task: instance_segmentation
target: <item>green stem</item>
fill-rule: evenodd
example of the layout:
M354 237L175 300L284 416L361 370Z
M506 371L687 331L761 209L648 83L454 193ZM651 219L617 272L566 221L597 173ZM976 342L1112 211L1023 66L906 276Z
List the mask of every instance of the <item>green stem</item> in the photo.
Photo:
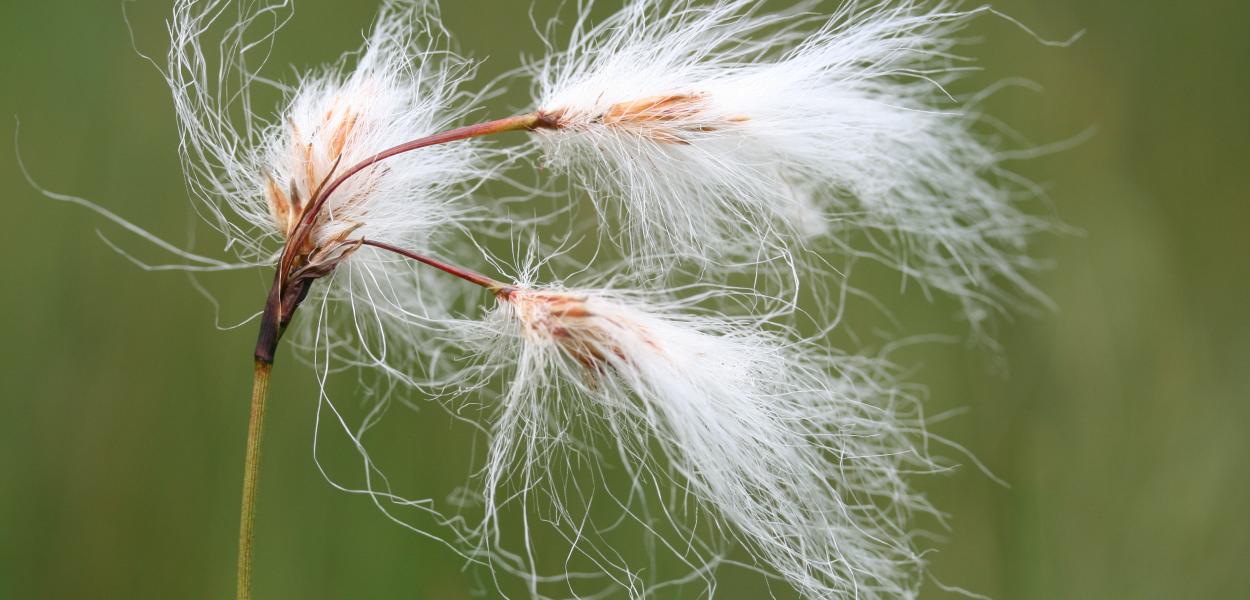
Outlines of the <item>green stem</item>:
M255 365L253 390L251 404L243 483L238 554L237 581L236 600L249 600L251 596L251 579L256 495L261 461L261 446L264 416L272 363L256 359Z

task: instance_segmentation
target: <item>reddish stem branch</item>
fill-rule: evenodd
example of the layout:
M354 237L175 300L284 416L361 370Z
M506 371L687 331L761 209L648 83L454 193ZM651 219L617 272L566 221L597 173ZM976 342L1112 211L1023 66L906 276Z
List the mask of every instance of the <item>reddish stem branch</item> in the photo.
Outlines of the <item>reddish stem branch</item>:
M308 235L312 224L332 194L347 180L358 173L388 158L422 148L465 139L512 131L530 131L543 128L551 128L556 126L550 116L540 112L535 112L453 129L407 142L379 152L349 167L328 184L323 187L313 200L288 241L287 248L299 247Z
M496 294L509 292L513 287L476 272L440 261L436 259L389 244L372 240L362 239L361 244L382 249L433 267L469 282L485 288Z

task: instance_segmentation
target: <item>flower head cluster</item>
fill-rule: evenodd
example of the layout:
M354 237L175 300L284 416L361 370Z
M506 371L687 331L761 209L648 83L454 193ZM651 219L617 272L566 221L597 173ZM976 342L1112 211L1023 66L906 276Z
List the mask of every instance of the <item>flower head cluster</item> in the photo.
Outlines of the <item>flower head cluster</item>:
M381 367L384 388L484 399L489 448L476 495L482 518L453 515L373 486L380 473L361 440L386 400L356 427L321 395L364 459L367 494L432 515L450 545L468 559L521 575L536 598L550 582L579 597L583 573L541 574L529 527L551 524L568 543L563 559L579 557L635 598L701 578L712 594L717 564L740 564L730 546L746 548L749 567L775 574L811 598L896 598L916 595L924 562L911 529L914 514L934 512L904 475L935 470L919 408L883 360L836 352L792 329L797 307L774 308L772 289L730 287L739 266L768 251L779 252L795 280L808 282L810 265L792 255L871 257L961 301L972 322L1021 295L1036 295L1023 274L1036 265L1027 252L1027 236L1048 226L1020 208L999 156L978 130L979 115L946 91L962 70L954 37L973 14L946 0L845 1L830 13L814 0L769 13L753 0L628 0L616 14L593 26L582 14L565 49L530 65L536 104L529 113L477 124L461 123L489 92L463 93L474 66L451 52L432 0L386 0L362 50L285 86L261 75L275 31L290 16L288 3L176 0L165 76L173 94L187 179L203 216L221 232L242 266L180 252L201 267L274 266L255 357L267 366L300 305L314 293L318 307L296 344L311 351L322 383L340 365ZM473 196L511 157L536 150L591 195L609 233L623 256L619 265L578 264L573 271L596 282L618 273L668 289L571 289L538 282L528 273L507 284L429 255L498 263L474 243L484 221L538 229L544 218L521 224ZM691 573L664 582L626 558L608 539L624 520L648 532L647 550L666 553ZM256 87L275 87L285 98L276 116L260 116L252 107ZM502 522L519 504L525 552L506 550ZM477 138L503 132L528 132L534 143L496 151ZM491 292L475 298L457 293L448 273ZM606 486L611 462L628 476L624 490ZM532 248L530 257L550 269L556 260ZM841 317L815 311L818 326Z

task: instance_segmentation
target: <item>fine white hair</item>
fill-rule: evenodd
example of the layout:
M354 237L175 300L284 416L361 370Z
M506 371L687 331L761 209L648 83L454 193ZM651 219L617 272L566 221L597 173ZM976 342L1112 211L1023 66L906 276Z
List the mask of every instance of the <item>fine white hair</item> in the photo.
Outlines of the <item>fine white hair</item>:
M818 1L799 2L780 12L765 12L755 0L631 0L610 18L591 25L584 9L565 50L532 65L537 106L561 126L538 131L537 139L550 164L567 170L601 194L594 199L602 214L619 214L620 236L634 260L667 265L674 254L710 267L719 256L754 256L762 246L821 248L827 236L840 251L884 261L923 286L954 295L973 324L1022 297L1044 300L1022 274L1040 266L1026 251L1029 235L1054 226L1017 208L1031 186L1000 167L1001 156L977 130L980 117L973 102L958 102L945 87L974 65L954 54L959 32L973 15L990 12L988 7L964 11L950 1L841 2L831 13ZM615 212L605 201L620 198Z
M286 232L273 213L273 191L287 199L298 195L305 205L325 179L387 148L452 127L474 108L476 97L459 89L474 73L474 64L450 51L434 5L422 0L385 0L362 49L287 86L261 77L247 61L259 53L263 61L277 27L285 23L289 3L266 5L243 3L250 10L226 28L214 55L202 38L213 29L227 26L217 21L235 16L233 2L178 0L170 26L172 41L165 74L173 93L181 138L180 149L191 189L211 224L216 224L242 256L270 259ZM471 141L395 156L348 179L329 199L325 225L317 230L322 241L353 225L359 234L421 249L429 248L433 232L462 225L477 211L465 200L467 183L479 182L489 171L481 163L485 151ZM276 86L287 98L273 117L257 114L251 104L253 86ZM272 20L273 31L265 28L265 20ZM256 29L269 32L256 38Z
M721 558L719 541L738 541L760 562L810 598L898 598L916 595L923 562L910 537L912 514L933 510L906 482L903 473L936 470L925 449L926 438L914 397L890 383L888 364L879 360L837 355L806 342L795 342L754 322L691 312L699 293L677 302L658 294L528 287L508 294L479 330L479 343L496 371L511 374L494 423L484 479L488 521L499 512L497 504L539 496L553 504L542 520L578 532L571 552L596 557L634 597L645 597L668 582L647 581L619 556L596 546L591 505L572 503L580 487L569 482L568 465L611 462L593 455L605 439L634 481L623 497L602 498L599 503L621 507L651 530L676 532L656 545L698 574L714 567ZM662 507L642 507L635 495L658 486L677 488Z
M469 94L461 88L475 73L475 63L452 52L435 5L425 0L385 0L360 50L346 54L337 62L304 74L293 84L283 84L259 75L277 29L289 19L290 3L178 0L169 26L172 40L165 75L172 90L181 139L179 146L189 185L202 215L226 237L226 246L245 261L272 265L284 240L321 187L353 165L395 145L442 131L462 122L489 90ZM314 248L343 237L377 239L415 251L480 256L459 232L492 220L486 211L468 197L500 167L493 150L473 139L393 156L350 177L330 195L309 243ZM465 286L427 284L432 274L395 255L377 249L348 247L350 254L315 300L348 304L348 323L335 326L325 323L291 332L300 348L327 343L346 364L381 367L390 374L407 378L438 349L419 339L442 327ZM276 87L286 98L273 117L258 113L251 104L254 86Z

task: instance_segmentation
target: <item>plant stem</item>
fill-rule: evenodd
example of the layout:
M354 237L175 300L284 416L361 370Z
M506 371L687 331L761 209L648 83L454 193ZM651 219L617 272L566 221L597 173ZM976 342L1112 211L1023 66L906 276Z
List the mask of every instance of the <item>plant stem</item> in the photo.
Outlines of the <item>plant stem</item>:
M240 523L236 594L237 600L249 600L251 596L251 578L256 494L260 469L263 423L272 363L258 359L255 362L253 391L252 395L244 470Z
M308 235L309 229L328 199L339 186L359 172L388 158L422 148L460 140L508 132L558 128L558 123L550 115L540 112L534 112L452 129L410 141L379 152L347 168L333 180L319 187L303 217L288 240L287 248L298 247Z
M509 292L512 287L489 277L462 267L457 266L411 251L386 243L374 240L361 239L360 244L379 248L433 267L464 280L487 289L495 293Z

